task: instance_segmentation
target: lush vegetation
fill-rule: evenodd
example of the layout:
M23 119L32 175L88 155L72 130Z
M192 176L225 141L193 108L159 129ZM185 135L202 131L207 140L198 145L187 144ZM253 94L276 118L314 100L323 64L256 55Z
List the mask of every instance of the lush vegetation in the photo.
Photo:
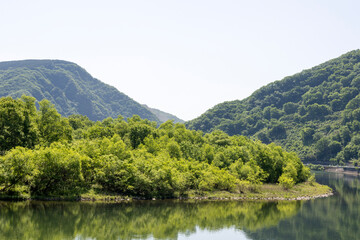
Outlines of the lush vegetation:
M171 121L166 122L157 127L157 123L134 116L124 121L123 117L107 118L102 121L94 122L81 115L72 115L67 118L61 116L47 99L39 102L39 110L35 109L35 98L25 96L16 100L10 97L0 98L0 167L0 194L10 196L46 197L53 196L78 196L84 193L97 193L116 194L148 198L153 197L176 197L184 195L190 190L200 192L220 190L239 192L246 190L251 184L278 183L289 190L294 184L306 181L310 176L309 169L304 166L296 154L286 152L274 144L266 145L243 136L230 136L219 130L204 135L201 131L189 130L182 124L175 124Z
M309 163L311 164L307 164L307 168L308 166L311 170L318 171L324 171L325 169L325 167L321 165L317 164L313 164Z
M322 64L313 68L272 83L259 89L246 99L222 103L209 110L198 118L187 123L188 128L209 132L219 129L231 135L240 134L258 139L265 143L275 142L289 151L296 151L304 162L313 162L339 164L353 163L357 164L360 156L360 50L356 50Z
M27 60L23 61L0 62L0 97L6 96L21 97L23 94L34 97L39 101L43 99L48 99L55 105L60 114L67 116L74 114L86 115L90 120L102 120L110 116L115 118L120 114L126 118L135 115L154 121L160 121L150 110L136 102L116 89L94 78L82 68L75 64L70 62L55 60Z

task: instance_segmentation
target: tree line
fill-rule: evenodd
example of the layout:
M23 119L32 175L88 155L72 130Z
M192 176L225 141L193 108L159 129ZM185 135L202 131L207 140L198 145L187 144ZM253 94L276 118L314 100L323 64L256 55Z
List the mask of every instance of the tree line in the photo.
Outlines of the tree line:
M122 116L95 122L82 115L72 115L68 117L62 117L48 100L43 100L37 103L33 97L23 96L19 99L8 97L0 98L0 195L36 197L41 196L76 196L90 192L134 196L148 198L166 198L182 196L189 191L202 192L220 190L240 192L252 184L279 183L288 188L297 183L305 181L310 177L310 170L302 164L296 153L289 153L274 144L265 145L259 141L254 141L244 136L230 136L222 131L218 130L205 134L201 131L189 130L185 125L168 121L160 125L135 115L125 120Z

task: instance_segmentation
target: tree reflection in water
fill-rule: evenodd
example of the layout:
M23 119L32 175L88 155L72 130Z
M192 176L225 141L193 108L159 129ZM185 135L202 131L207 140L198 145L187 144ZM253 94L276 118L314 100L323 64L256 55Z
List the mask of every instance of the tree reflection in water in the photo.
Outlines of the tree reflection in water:
M335 195L328 198L318 199L304 202L303 206L296 216L279 222L279 224L270 228L263 229L256 231L246 231L246 235L251 239L262 240L274 239L283 240L293 239L316 240L320 239L335 240L340 240L359 239L360 233L359 222L360 224L360 180L358 176L345 175L344 174L326 173L317 173L316 177L318 182L328 185L335 190Z
M197 229L211 231L216 231L225 228L231 228L251 231L255 231L267 227L276 226L280 220L294 216L300 209L303 202L297 201L282 202L244 201L141 201L143 202L109 203L49 202L0 202L0 232L3 238L10 239L130 239L154 237L156 239L177 239L179 234L193 235Z

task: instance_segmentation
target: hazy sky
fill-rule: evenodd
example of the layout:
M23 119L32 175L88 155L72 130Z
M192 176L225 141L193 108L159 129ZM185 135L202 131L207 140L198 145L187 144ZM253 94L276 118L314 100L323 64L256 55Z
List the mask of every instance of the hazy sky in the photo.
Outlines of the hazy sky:
M304 0L263 0L253 1L169 0L160 1L142 0L113 1L69 0L50 1L46 0L5 0L0 2L0 61L28 59L60 59L74 62L84 68L94 77L115 87L138 102L176 115L185 120L193 119L218 103L247 97L255 90L262 86L316 65L352 50L360 48L360 1Z

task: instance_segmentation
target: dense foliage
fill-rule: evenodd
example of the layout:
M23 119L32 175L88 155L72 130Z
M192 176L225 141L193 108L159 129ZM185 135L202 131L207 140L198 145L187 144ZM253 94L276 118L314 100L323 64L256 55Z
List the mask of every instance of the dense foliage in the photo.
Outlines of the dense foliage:
M240 134L253 137L265 143L274 142L289 151L296 151L302 160L309 162L317 162L340 164L351 162L358 162L360 154L360 49L348 53L338 58L331 60L313 68L272 83L259 89L246 99L222 103L209 110L198 118L187 123L188 128L209 132L218 129L231 135Z
M212 191L216 190L241 191L249 184L272 183L279 183L288 189L296 183L305 181L309 176L309 171L295 154L286 152L274 144L266 145L243 136L230 136L219 130L205 135L200 131L189 130L182 124L175 124L171 121L166 122L157 127L157 123L134 116L124 121L123 117L107 118L102 121L94 122L81 115L72 115L67 118L61 116L47 99L39 102L40 110L35 110L35 98L24 96L20 99L15 100L10 97L0 98L0 145L3 156L0 156L0 195L26 194L30 196L70 196L93 191L145 197L168 197L181 196L190 190L199 191Z
M92 120L102 120L110 116L115 118L120 114L125 117L130 117L135 114L147 119L154 121L159 121L157 117L148 109L114 88L94 78L83 69L74 63L57 60L26 60L22 61L0 62L0 97L6 96L21 97L23 94L35 97L39 101L43 99L47 99L54 103L58 112L64 116L68 116L72 114L80 114L85 115Z

